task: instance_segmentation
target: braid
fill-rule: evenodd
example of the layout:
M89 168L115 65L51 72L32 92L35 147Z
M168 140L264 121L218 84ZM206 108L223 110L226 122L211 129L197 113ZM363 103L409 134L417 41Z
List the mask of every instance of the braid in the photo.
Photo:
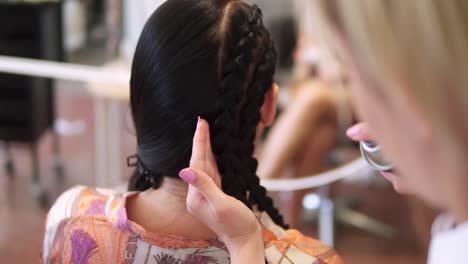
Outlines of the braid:
M241 27L242 33L235 50L232 61L228 63L219 62L224 66L220 83L216 114L211 127L213 148L219 170L222 177L222 188L224 192L238 199L252 209L252 205L257 205L258 210L267 212L274 222L282 227L287 228L283 221L282 217L274 206L272 199L268 197L266 189L260 185L260 180L256 174L257 166L257 160L253 157L256 128L260 120L260 109L263 104L267 91L271 88L273 76L275 72L276 53L268 33L262 24L262 14L260 9L255 6L250 9L249 20ZM224 52L225 47L221 47L220 52Z
M247 186L245 180L237 175L242 175L242 160L238 154L240 151L241 142L239 138L239 124L240 116L239 114L246 83L245 79L248 74L249 62L251 59L251 51L255 43L255 37L247 27L243 27L242 37L239 42L235 50L236 55L233 61L227 64L222 71L222 78L220 84L218 97L219 99L216 106L216 112L211 130L213 146L213 150L222 179L222 188L224 192L238 199L251 208L251 206L247 199Z
M244 139L242 143L244 157L243 166L249 192L248 200L250 204L256 204L259 211L266 211L275 223L285 228L288 228L277 208L274 207L273 200L267 195L267 191L260 183L259 177L256 174L258 162L254 157L254 145L256 134L256 128L261 118L260 110L264 102L265 94L271 89L273 82L273 76L275 72L276 54L273 44L267 32L263 27L261 10L255 7L255 12L254 19L255 19L253 31L257 34L263 34L267 40L267 46L260 51L260 60L256 69L251 79L252 81L247 90L246 95L248 99L241 110L241 138Z
M275 57L274 53L274 49L269 47L265 54L264 58L257 71L254 78L255 81L250 88L248 92L250 100L243 109L242 114L244 127L242 128L244 141L242 144L244 148L245 157L244 166L246 173L245 178L250 192L249 198L249 202L258 206L258 210L267 212L274 222L283 227L288 228L278 210L274 207L272 199L268 196L265 188L260 183L259 177L256 174L258 163L254 156L254 144L256 133L256 127L261 118L260 113L260 109L263 104L265 97L265 95L272 86L271 77L274 73L274 63L270 59Z

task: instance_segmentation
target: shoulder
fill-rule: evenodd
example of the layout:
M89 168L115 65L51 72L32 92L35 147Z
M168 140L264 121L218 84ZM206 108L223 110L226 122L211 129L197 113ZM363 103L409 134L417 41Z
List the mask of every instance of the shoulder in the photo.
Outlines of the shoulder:
M52 252L54 247L61 243L59 238L67 234L74 235L71 233L76 233L74 236L82 235L83 232L71 232L77 227L93 226L97 230L101 228L108 228L108 224L104 215L105 207L107 201L114 192L110 190L89 188L85 186L76 186L66 191L59 196L47 214L44 239L43 242L43 259L47 260L49 256Z
M293 229L285 230L274 224L267 214L263 213L261 217L261 222L264 228L265 255L269 262L273 264L280 263L285 258L294 263L334 264L340 264L344 263L341 258L334 249L324 244L320 241L304 235L298 231Z
M105 203L111 195L116 194L112 190L102 189L97 189L84 186L76 186L66 191L58 197L56 201L49 211L47 218L47 225L54 225L65 219L76 216L87 215L95 215L104 214Z
M57 199L49 211L47 215L46 224L46 228L52 225L56 225L57 224L64 219L71 217L73 213L72 210L72 206L77 198L83 191L88 188L84 186L76 186L61 194Z
M334 249L324 244L318 240L305 236L298 231L290 229L292 230L285 230L283 237L270 240L266 245L265 250L265 254L270 262L271 263L281 263L281 259L288 259L293 263L303 263L326 264L342 264L343 262L341 258Z

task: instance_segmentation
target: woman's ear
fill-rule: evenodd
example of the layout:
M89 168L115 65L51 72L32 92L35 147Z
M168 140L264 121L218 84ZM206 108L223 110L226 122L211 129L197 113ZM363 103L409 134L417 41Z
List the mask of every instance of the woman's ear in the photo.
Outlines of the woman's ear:
M264 102L261 108L261 121L260 121L264 127L267 127L272 125L275 119L276 115L278 99L279 87L276 83L273 83L272 88L266 93Z

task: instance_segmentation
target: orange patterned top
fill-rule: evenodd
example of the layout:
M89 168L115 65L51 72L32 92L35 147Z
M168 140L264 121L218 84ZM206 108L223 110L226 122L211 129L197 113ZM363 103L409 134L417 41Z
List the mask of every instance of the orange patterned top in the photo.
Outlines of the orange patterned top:
M77 186L62 194L51 209L47 217L42 257L42 263L55 263L92 264L113 263L138 264L142 263L179 264L221 264L230 263L229 253L223 243L217 240L203 241L190 240L171 235L151 233L135 223L127 219L125 204L126 198L136 193L118 193L104 189L94 189L82 186ZM265 253L267 261L274 264L287 263L338 264L344 263L334 250L314 239L306 237L296 230L285 230L276 225L266 213L262 213L259 218L264 230Z

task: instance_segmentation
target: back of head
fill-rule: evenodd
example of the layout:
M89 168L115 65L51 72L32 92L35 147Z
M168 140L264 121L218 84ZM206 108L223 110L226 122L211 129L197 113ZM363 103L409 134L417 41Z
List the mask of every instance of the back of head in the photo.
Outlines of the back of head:
M132 67L131 88L131 107L136 131L138 150L138 169L132 178L129 188L133 190L145 190L151 188L158 188L163 177L177 177L180 170L189 166L193 136L195 131L198 115L207 120L210 124L212 146L222 178L222 189L228 194L242 201L249 207L256 205L259 210L268 212L275 222L284 226L282 219L278 213L256 175L257 162L253 157L256 128L260 120L260 111L265 95L272 88L276 59L276 53L268 32L263 25L261 10L236 0L168 0L151 16L144 28L137 46Z

